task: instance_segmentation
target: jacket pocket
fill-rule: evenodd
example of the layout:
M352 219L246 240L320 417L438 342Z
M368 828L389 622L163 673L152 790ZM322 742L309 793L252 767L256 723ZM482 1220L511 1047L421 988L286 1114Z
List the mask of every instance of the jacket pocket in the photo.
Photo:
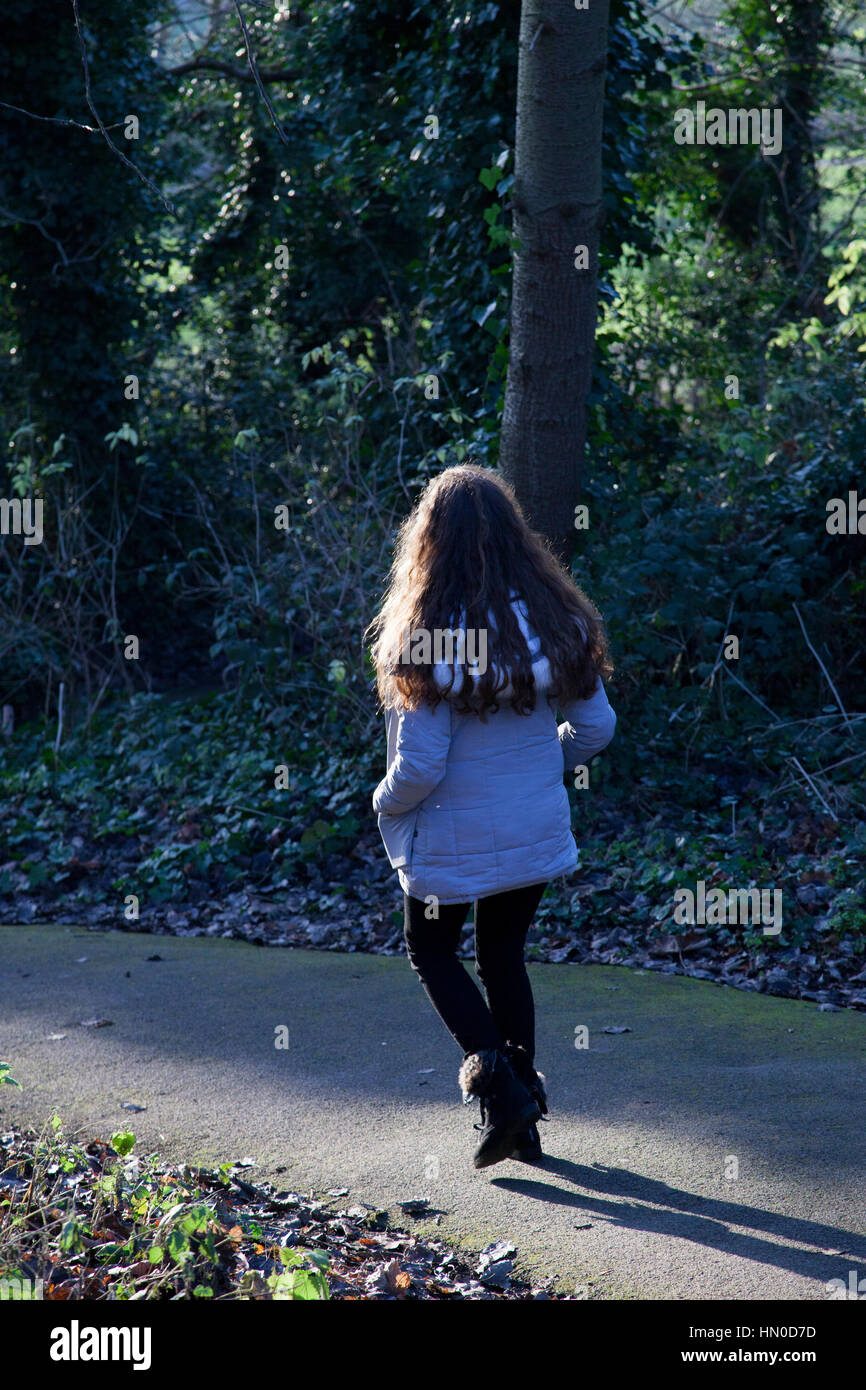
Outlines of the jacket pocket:
M414 836L420 810L420 806L409 811L396 814L378 813L378 826L391 868L405 868L411 864L414 847Z

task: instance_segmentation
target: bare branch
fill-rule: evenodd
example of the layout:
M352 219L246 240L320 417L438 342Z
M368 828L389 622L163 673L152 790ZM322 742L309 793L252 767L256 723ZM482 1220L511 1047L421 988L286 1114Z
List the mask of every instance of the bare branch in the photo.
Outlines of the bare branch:
M146 186L159 197L168 211L174 212L173 206L150 179L114 144L93 102L91 90L89 66L78 6L78 0L71 0L78 37L85 82L85 96L89 108L105 141L122 162L131 169Z
M239 82L254 81L255 77L252 71L238 68L222 60L201 57L164 69L167 74L180 76L201 71L214 71ZM259 75L264 82L290 82L297 79L297 72L289 69L259 69Z
M270 115L275 128L284 144L289 145L287 137L278 119L266 90L253 53L248 29L238 0L234 0L234 5L241 27L250 68L256 83L257 87Z
M2 101L0 101L0 107L28 117L29 119L66 126L81 130L87 133L100 134L99 127L91 127L68 118L44 116ZM110 129L118 127L107 127Z
M797 605L793 603L793 608L801 627L804 637L809 648L819 665L829 685L841 713L850 732L850 719L842 704L841 699L823 661L814 647L808 635Z
M838 822L839 818L832 809L819 789L813 779L797 757L793 756L788 759L799 771L804 777L828 813L834 820Z
M18 214L0 205L0 217L6 225L14 226L20 223L36 227L42 236L51 242L57 249L60 255L61 261L57 264L62 263L65 267L71 263L61 242L47 231L41 221ZM51 273L56 269L56 264Z
M35 227L43 237L54 245L59 252L60 260L54 263L50 272L53 278L61 265L67 268L73 265L81 264L97 259L108 244L107 240L88 254L68 255L62 243L46 229L42 221L38 219L26 217L0 205L0 224L14 226L20 223Z
M778 723L780 718L771 710L769 706L749 688L744 681L733 672L729 666L725 666L720 668L724 673L738 685Z

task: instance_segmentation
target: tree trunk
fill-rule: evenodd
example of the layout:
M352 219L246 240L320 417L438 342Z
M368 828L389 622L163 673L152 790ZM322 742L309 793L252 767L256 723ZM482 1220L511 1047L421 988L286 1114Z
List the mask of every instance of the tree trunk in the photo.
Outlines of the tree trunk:
M800 279L809 260L815 257L815 271L801 291L799 303L801 312L813 312L811 300L819 286L823 292L821 266L814 249L821 239L821 180L818 173L812 134L812 124L821 107L820 97L830 61L831 32L825 0L813 0L806 6L799 0L789 0L787 7L775 17L780 20L785 53L785 83L782 95L783 125L783 155L780 174L774 181L773 188L782 233L778 250L781 262L792 278Z
M570 561L575 533L574 520L586 434L586 400L590 386L595 333L598 248L603 215L601 169L604 82L610 0L589 0L589 9L575 9L575 0L523 0L519 46L513 226L519 244L514 259L509 358L500 447L500 465L534 527L546 535L562 559ZM576 269L577 248L586 247L587 269Z

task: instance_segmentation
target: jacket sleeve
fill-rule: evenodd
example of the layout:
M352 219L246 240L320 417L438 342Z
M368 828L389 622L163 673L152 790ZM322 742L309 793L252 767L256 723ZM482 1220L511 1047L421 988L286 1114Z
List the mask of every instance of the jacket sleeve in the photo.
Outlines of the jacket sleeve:
M603 684L599 677L593 695L587 699L575 701L561 708L565 721L557 727L563 754L565 772L571 771L577 766L583 764L607 746L613 736L616 724L616 715L609 703Z
M376 788L373 799L373 808L376 813L395 814L412 810L432 792L444 776L451 739L451 712L447 701L440 701L435 710L426 704L415 710L399 710L395 753L385 777Z

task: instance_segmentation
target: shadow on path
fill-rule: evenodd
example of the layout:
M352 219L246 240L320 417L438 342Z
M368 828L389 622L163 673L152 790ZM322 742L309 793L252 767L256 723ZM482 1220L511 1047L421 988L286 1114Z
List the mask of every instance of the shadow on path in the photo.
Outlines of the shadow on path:
M841 1255L866 1262L866 1237L836 1227L684 1191L626 1169L595 1165L589 1167L547 1155L538 1172L553 1174L583 1191L572 1190L540 1179L493 1177L492 1182L498 1187L557 1206L565 1206L598 1217L613 1225L688 1240L824 1282L839 1277ZM762 1230L783 1240L820 1248L806 1251L733 1230L731 1226ZM609 1201L592 1193L602 1193L633 1200Z

